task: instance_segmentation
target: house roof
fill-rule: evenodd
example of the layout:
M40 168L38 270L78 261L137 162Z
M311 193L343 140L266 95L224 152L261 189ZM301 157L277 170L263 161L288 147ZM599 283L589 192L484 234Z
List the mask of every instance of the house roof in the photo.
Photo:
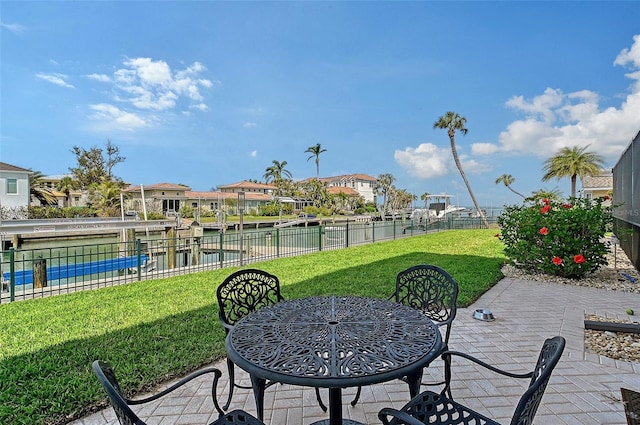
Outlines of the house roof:
M243 181L226 185L222 185L218 186L219 189L234 188L241 188L239 187L252 188L267 189L271 190L276 189L276 185L270 184L260 183L243 180Z
M0 162L0 170L5 171L22 172L33 173L33 171L28 169L23 168L6 163L2 162Z
M183 190L188 191L192 188L183 185L170 183L156 183L158 184L147 185L143 185L145 190ZM133 185L123 190L126 192L136 192L140 191L140 185Z
M329 194L331 194L344 193L349 196L360 196L359 192L354 189L349 187L333 186L326 189Z
M328 177L322 177L318 179L324 183L329 183L337 181L351 180L372 181L374 182L378 180L374 177L365 174L359 173L351 174L343 175ZM314 180L317 178L314 177L308 178L301 181L307 181Z
M238 193L227 192L213 191L206 192L198 191L185 191L185 196L189 199L215 200L220 199L238 199ZM248 192L244 194L246 200L264 201L270 201L273 197L269 194L252 192Z
M582 189L613 189L613 175L611 174L609 175L589 176L585 176L582 180Z

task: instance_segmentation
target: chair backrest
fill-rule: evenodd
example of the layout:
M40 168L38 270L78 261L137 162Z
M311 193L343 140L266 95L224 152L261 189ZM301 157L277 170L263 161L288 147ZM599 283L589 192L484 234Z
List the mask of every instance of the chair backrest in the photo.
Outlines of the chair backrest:
M532 423L551 375L551 374L561 357L566 343L565 338L559 336L545 340L536 364L529 386L527 390L520 399L512 418L511 425L528 425Z
M456 303L459 290L457 282L442 268L432 265L417 265L400 272L397 276L396 281L395 301L411 307L420 311L440 325L446 327L444 342L448 343L451 330L451 326L456 314Z
M283 300L280 291L280 286L279 279L275 276L264 271L255 269L244 269L236 272L227 277L217 289L217 297L219 308L219 316L222 323L232 326L238 321L249 314L256 311L264 306L271 305ZM228 327L224 329L228 332Z
M107 393L113 408L121 425L146 425L133 411L129 406L126 399L121 394L121 390L111 366L103 361L95 360L92 365L93 370L99 381Z

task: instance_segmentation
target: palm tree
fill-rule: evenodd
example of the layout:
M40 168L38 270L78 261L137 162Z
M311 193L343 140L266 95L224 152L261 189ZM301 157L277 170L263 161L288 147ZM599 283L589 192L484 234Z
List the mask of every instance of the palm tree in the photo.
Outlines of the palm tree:
M92 205L96 210L99 216L104 217L114 217L120 215L121 197L121 185L117 182L106 180L99 184L92 184L90 191L90 197Z
M598 154L591 152L585 152L590 145L581 148L577 146L563 148L552 157L546 160L544 164L544 169L545 173L541 181L547 181L553 178L559 180L564 177L569 177L571 180L571 197L576 197L576 187L577 177L584 180L584 177L598 175L603 165L604 159Z
M30 195L37 199L41 203L39 204L47 206L57 204L57 199L55 195L50 188L45 185L43 180L44 176L40 171L33 171L29 176L29 183Z
M382 194L384 198L383 199L383 211L386 216L388 196L396 177L389 173L385 173L378 176L377 179L375 189L376 194Z
M428 192L424 192L420 197L420 199L424 202L425 206L425 208L427 207L427 203L429 198L431 194Z
M453 156L456 165L467 188L474 205L484 224L488 228L489 226L483 210L479 206L461 165L457 152L455 144L455 134L456 130L460 131L464 136L469 131L465 126L466 122L466 118L461 116L457 113L448 111L434 123L433 128L436 129L447 129Z
M502 175L496 179L495 183L497 184L502 183L510 190L514 193L524 198L525 198L525 196L519 192L518 192L511 187L511 184L513 184L515 180L510 174L504 174Z
M70 192L78 188L78 184L76 180L69 176L65 176L61 178L57 185L58 190L65 193L65 206L70 206Z
M306 153L311 153L307 160L308 161L313 158L315 158L315 160L317 171L317 178L319 178L319 158L320 154L327 151L326 149L322 149L320 144L319 143L314 146L309 147L305 152Z
M292 174L287 170L285 168L287 161L280 162L276 160L272 160L273 165L266 168L264 176L266 182L268 183L271 181L277 182L283 179L283 175L290 179L292 178Z
M562 194L558 188L550 189L541 189L534 191L530 197L525 198L525 201L529 201L537 203L545 199L556 201L560 201L562 198Z

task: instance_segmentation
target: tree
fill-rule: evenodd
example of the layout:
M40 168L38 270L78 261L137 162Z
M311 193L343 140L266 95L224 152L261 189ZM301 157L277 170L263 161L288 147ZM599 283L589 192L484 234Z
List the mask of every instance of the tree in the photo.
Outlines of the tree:
M51 189L45 185L43 179L44 175L38 171L33 171L29 176L29 183L30 195L37 199L41 205L45 206L50 205L57 205L57 199Z
M559 202L562 198L562 194L559 189L555 188L550 190L548 189L541 189L534 191L530 197L526 197L524 201L530 201L535 203L539 203L545 199L552 201Z
M106 165L107 179L111 182L114 178L112 172L113 167L119 163L125 162L126 158L119 155L119 148L112 144L111 140L107 140L106 150L107 156Z
M461 132L464 136L469 130L465 127L466 123L466 118L461 116L457 113L448 111L433 124L434 129L447 129L453 156L456 165L467 188L474 205L484 224L488 228L488 223L484 211L480 208L464 172L458 156L455 144L455 134L456 130Z
M300 184L303 196L307 199L312 200L315 206L319 208L324 205L327 200L329 196L326 186L318 179L310 179L305 181Z
M309 147L305 152L306 153L311 153L307 160L308 161L313 158L315 158L315 160L317 171L317 178L319 178L319 160L320 154L327 151L326 149L322 149L320 144L319 143L314 146Z
M288 179L292 179L292 174L284 168L287 164L287 161L280 162L274 159L272 162L273 165L266 168L264 176L266 183L273 181L277 183L281 180L283 180L283 176L286 176Z
M428 206L427 203L429 198L431 194L428 192L424 192L420 197L420 199L424 202L425 208Z
M57 189L65 194L65 206L70 206L70 191L78 189L78 182L69 176L64 176L57 184Z
M89 197L93 208L95 208L99 216L104 217L114 217L120 215L121 197L121 186L118 182L110 181L104 181L99 184L93 184L89 190Z
M77 167L69 169L78 183L81 189L87 189L93 184L99 184L105 181L119 181L120 179L113 176L112 171L113 167L119 163L124 162L125 158L119 155L119 148L112 144L109 139L106 147L107 155L107 159L104 158L102 149L93 146L89 151L76 145L72 149L72 153L76 155L77 163Z
M569 177L571 180L571 197L576 197L576 187L577 177L584 180L584 177L598 175L603 165L604 159L599 155L592 152L585 152L589 145L580 148L577 146L561 148L553 157L546 160L543 168L545 172L541 181L547 181L553 178L559 180L564 177Z
M383 195L383 211L386 216L387 210L388 196L395 180L395 178L392 174L388 173L383 173L378 176L376 182L375 190L376 194L380 194Z
M511 184L513 184L515 180L510 174L504 174L502 175L496 179L495 183L497 184L502 183L511 191L516 194L524 198L525 198L525 196L519 192L518 192L511 187Z

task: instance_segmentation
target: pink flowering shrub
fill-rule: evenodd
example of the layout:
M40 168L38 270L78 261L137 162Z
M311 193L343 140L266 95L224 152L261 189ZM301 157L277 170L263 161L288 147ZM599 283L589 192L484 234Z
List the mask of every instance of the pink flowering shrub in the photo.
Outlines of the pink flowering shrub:
M566 202L543 200L541 204L531 204L507 206L498 219L501 230L499 237L505 243L505 253L512 261L516 267L529 271L571 278L580 278L596 270L606 262L607 246L603 240L604 234L611 226L611 207L602 206L603 199L590 200L585 198L573 198Z

